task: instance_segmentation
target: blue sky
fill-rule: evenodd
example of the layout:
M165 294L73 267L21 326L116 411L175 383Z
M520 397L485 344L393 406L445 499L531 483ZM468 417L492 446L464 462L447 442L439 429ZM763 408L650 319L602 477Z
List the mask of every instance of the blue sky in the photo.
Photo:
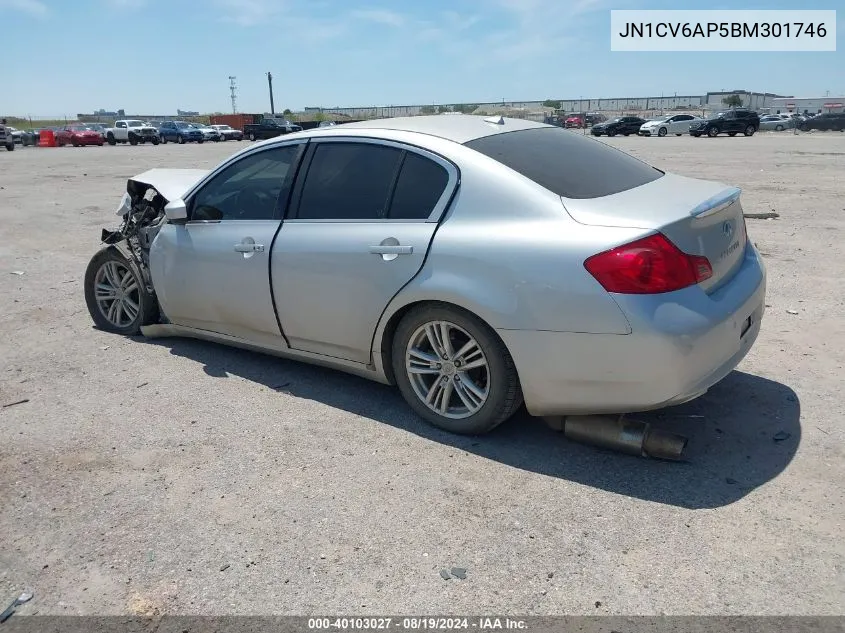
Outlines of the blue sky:
M124 108L128 113L169 114L177 109L230 112L228 75L238 76L238 111L260 112L269 110L265 72L273 72L276 107L383 105L526 100L552 98L651 96L740 89L806 96L845 94L845 13L840 0L691 2L687 0L429 0L413 2L373 0L0 0L0 15L5 21L2 71L6 84L0 105L4 115L52 116ZM838 9L837 53L625 53L609 51L610 9Z

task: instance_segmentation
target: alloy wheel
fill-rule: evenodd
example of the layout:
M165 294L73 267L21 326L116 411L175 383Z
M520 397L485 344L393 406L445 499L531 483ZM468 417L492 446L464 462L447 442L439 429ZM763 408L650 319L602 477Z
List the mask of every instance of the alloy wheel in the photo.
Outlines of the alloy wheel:
M478 342L464 329L450 322L441 320L425 323L415 330L408 343L405 354L405 370L415 393L422 403L438 415L452 419L464 419L476 414L488 399L490 383L490 369L487 358Z
M105 262L96 273L94 287L95 298L98 309L104 318L116 328L125 328L132 324L139 314L141 303L140 290L136 277L129 267L117 261L111 260Z

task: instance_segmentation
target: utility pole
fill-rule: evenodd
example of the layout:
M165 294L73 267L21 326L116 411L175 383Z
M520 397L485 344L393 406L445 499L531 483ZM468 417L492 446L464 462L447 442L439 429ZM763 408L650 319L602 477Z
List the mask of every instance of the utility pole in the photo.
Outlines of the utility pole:
M270 98L270 102L271 114L275 114L274 105L274 101L272 81L272 75L269 71L265 74L267 75L269 91Z
M232 111L233 115L237 113L236 101L237 101L236 91L237 89L236 80L236 76L229 76L229 85L231 97Z

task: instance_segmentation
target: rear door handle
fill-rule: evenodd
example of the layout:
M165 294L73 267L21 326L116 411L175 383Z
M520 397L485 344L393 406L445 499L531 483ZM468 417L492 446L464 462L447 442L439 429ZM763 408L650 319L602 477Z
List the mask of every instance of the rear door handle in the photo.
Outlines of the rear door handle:
M257 252L264 252L264 245L260 244L250 243L239 243L234 245L234 251L242 253Z
M392 255L408 255L413 253L413 246L409 245L372 245L368 247L371 254Z

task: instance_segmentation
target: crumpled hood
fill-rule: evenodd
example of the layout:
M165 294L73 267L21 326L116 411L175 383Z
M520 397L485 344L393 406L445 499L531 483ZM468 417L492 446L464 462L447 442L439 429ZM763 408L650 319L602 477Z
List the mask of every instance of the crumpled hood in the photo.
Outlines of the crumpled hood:
M209 170L193 169L154 168L133 177L128 181L152 187L164 198L169 202L180 198L194 185L209 173Z

